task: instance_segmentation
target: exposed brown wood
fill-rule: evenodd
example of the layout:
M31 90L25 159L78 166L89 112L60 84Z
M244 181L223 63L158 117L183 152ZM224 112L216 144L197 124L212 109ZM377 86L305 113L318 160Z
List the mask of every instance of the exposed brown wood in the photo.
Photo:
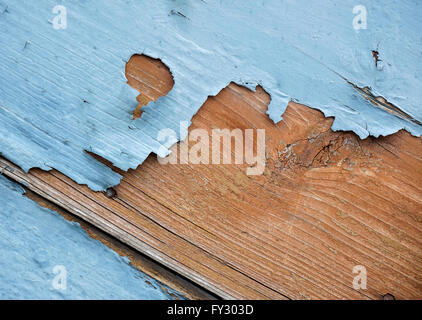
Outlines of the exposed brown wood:
M113 200L108 198L102 193L91 192L86 186L79 186L67 177L56 171L46 172L36 169L32 170L27 174L5 159L0 159L0 169L4 174L25 185L31 190L50 201L78 216L141 252L176 271L223 298L247 297L264 298L268 296L261 293L254 287L255 281L225 265L221 260L172 232L151 219L148 212L133 207L119 196ZM164 212L169 212L169 210L140 193L139 201L148 206L148 210L160 210ZM243 280L247 285L241 297L236 289L238 280ZM262 291L269 292L273 291L264 287Z
M182 278L173 272L163 267L147 257L141 254L137 251L114 238L94 226L75 216L62 208L43 198L30 190L26 190L25 196L35 201L40 205L44 207L55 211L61 214L68 221L76 222L93 238L100 241L121 256L126 257L130 260L130 264L142 272L148 275L161 283L183 295L184 298L196 300L214 300L216 297L188 281ZM161 286L162 290L166 291L168 294L172 295L165 286ZM178 295L174 295L174 299L180 299Z
M169 69L158 60L145 56L137 55L133 55L126 65L126 76L128 80L128 84L132 87L137 89L140 93L137 98L138 106L133 113L133 119L139 118L142 113L141 108L150 101L155 101L160 97L165 95L172 89L174 82Z
M402 131L388 137L360 140L354 133L334 132L330 129L332 119L324 117L319 111L294 103L289 105L282 122L274 125L265 113L270 97L260 87L255 93L231 83L215 97L209 98L192 121L190 129L235 128L264 128L266 132L266 169L262 176L246 176L246 165L160 165L154 156L149 157L137 170L129 170L116 190L118 197L111 199L77 184L57 171L44 172L35 168L26 174L6 160L0 160L0 166L8 176L27 184L30 189L135 248L224 298L323 299L380 299L389 292L397 299L422 297L422 140ZM150 66L160 62L140 57L128 64L127 75L132 86L144 91L145 81L152 92L166 93L172 84L171 75ZM354 290L352 268L357 265L364 265L368 272L367 290Z

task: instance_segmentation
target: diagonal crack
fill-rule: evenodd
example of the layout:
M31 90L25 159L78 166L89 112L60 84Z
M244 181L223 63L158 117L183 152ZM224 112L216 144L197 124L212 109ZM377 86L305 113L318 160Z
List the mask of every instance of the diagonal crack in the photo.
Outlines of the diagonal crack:
M385 99L384 97L380 96L375 96L369 87L360 87L351 82L347 80L348 83L353 86L355 90L374 105L381 108L386 111L402 119L416 124L422 127L422 122L421 122L410 115Z

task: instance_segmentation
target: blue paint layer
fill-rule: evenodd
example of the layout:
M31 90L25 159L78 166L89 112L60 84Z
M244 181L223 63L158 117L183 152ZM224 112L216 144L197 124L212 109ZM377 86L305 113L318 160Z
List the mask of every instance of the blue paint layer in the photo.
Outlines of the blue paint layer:
M68 9L67 30L56 30L52 27L54 0L0 0L0 78L0 152L26 170L35 166L47 170L55 168L82 184L87 184L92 190L101 190L118 183L121 177L90 157L84 150L91 151L107 159L120 169L136 168L151 152L158 153L161 145L156 139L158 131L163 128L178 129L180 121L190 121L209 95L215 95L231 81L253 88L260 83L272 97L267 114L276 122L280 121L287 105L291 99L322 111L327 116L335 116L333 130L352 130L361 137L387 135L404 128L416 136L422 135L422 127L416 123L402 119L368 102L350 84L371 88L374 94L382 96L419 122L422 118L421 104L422 100L422 40L420 36L422 4L419 0L387 1L340 1L328 0L311 2L306 0L242 1L89 1L69 0L61 2ZM126 85L124 74L125 61L134 53L143 53L162 60L170 68L176 84L168 95L145 107L141 118L132 122L131 113L136 104L135 93ZM365 5L367 12L367 29L356 31L353 27L353 8L358 4ZM371 50L378 50L381 61L377 68Z
M127 258L123 258L100 242L89 237L79 224L68 222L56 212L45 209L22 195L24 189L0 175L0 283L0 299L171 299L172 297L163 291L157 282L129 265ZM53 272L55 266L61 266L66 267L66 289L63 290L63 273L60 267ZM178 294L169 289L169 293Z

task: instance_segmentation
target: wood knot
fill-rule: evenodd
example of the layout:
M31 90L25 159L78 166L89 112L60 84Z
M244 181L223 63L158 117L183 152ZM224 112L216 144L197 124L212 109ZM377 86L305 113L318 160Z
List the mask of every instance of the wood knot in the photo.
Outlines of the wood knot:
M116 197L117 195L117 193L114 188L110 187L109 188L108 187L104 193L106 197L112 199Z
M395 298L392 294L388 293L384 295L383 296L383 300L395 300Z

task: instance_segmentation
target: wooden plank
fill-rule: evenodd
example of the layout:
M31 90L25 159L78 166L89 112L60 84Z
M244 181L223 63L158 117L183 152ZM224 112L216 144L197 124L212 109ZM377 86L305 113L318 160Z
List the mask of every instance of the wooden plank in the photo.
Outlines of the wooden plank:
M215 296L203 290L189 281L183 278L171 271L158 264L149 258L141 254L132 248L126 245L92 225L77 217L60 207L41 197L30 190L26 190L26 196L44 207L55 211L62 215L66 220L78 223L91 237L102 242L102 243L110 248L121 256L126 257L130 260L130 264L142 272L179 293L185 298L193 300L216 300ZM160 287L170 295L173 293L167 291L165 286ZM180 299L179 296L174 295L174 299Z
M209 98L192 121L190 129L201 128L209 131L214 128L264 128L266 132L266 169L262 176L246 176L246 165L161 165L152 155L138 169L125 172L115 169L125 177L116 189L118 195L113 200L77 184L56 170L45 172L34 168L27 175L7 160L0 160L0 166L5 174L28 185L30 189L222 297L245 299L281 298L304 299L378 299L388 292L399 298L422 298L422 148L421 139L402 131L388 137L360 139L353 133L334 132L330 129L333 119L324 117L319 111L291 102L281 123L274 125L265 114L270 97L259 86L256 93L231 83L215 97ZM146 92L144 86L154 88L144 95L155 100L158 92L164 93L171 85L171 75L158 74L158 62L143 57L129 63L126 73L132 86ZM353 290L353 268L356 264L365 266L368 274L367 290Z

